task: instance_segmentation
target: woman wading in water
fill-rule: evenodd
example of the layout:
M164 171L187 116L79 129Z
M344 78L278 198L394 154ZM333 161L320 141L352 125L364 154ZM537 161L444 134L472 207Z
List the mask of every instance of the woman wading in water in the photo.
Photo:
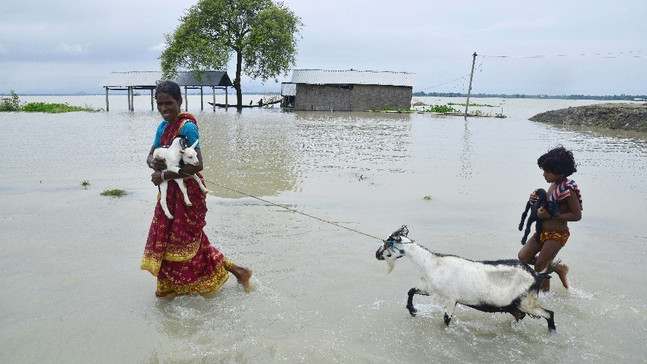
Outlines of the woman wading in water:
M166 297L195 293L206 295L216 292L226 281L230 272L234 275L248 293L252 270L235 265L217 249L211 245L203 229L206 224L206 196L191 175L196 174L201 178L200 172L203 168L202 156L198 145L196 146L199 162L197 166L183 165L179 174L171 172L161 172L167 167L164 159L153 159L153 151L160 146L169 146L176 136L185 136L191 146L199 137L197 122L193 115L180 112L182 101L180 86L172 81L165 81L157 86L155 93L157 108L164 120L159 125L147 161L148 166L153 170L151 180L155 186L166 180L184 178L168 184L167 206L174 218L168 220L158 201L156 205L141 264L141 269L146 270L157 277L157 297ZM176 182L185 183L192 206L185 206L182 193Z

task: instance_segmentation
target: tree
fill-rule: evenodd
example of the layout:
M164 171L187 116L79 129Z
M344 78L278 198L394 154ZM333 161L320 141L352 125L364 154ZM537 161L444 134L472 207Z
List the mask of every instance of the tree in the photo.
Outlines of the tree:
M297 16L281 2L276 3L271 0L200 0L197 4L188 9L184 16L180 18L181 23L173 33L165 35L167 46L160 56L162 70L167 77L175 75L181 69L195 71L199 74L210 69L220 70L225 68L230 59L235 55L236 71L233 83L236 91L238 111L242 109L241 73L245 73L253 79L265 80L287 74L289 70L295 63L296 49L296 37L303 25Z

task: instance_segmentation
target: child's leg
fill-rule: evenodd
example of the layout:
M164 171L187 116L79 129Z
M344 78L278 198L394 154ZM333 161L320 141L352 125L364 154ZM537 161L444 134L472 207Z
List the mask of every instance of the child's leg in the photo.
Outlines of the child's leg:
M562 246L561 244L553 240L546 240L542 245L540 253L535 262L535 270L539 272L545 270L549 263L555 259ZM566 278L569 268L567 264L560 264L554 269L560 278L564 287L568 289L568 283ZM544 280L542 286L542 290L546 291L550 288L549 280Z
M535 256L541 249L541 245L535 241L534 235L532 235L527 241L525 245L523 245L518 254L518 258L519 260L528 264L535 264Z

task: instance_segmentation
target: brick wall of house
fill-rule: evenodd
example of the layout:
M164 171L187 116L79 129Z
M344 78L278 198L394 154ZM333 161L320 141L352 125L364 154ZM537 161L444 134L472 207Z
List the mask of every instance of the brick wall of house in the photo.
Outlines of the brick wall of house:
M355 85L323 85L297 84L294 110L331 111L366 111L376 108L381 108L406 109L410 108L412 96L412 87L404 86Z

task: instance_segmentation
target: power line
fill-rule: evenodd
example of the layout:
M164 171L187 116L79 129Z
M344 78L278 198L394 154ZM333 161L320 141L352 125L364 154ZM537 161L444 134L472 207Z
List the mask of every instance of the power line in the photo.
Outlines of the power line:
M531 59L540 59L547 58L545 59L558 58L578 58L582 57L589 58L612 59L617 58L643 58L647 56L643 50L634 50L630 51L610 52L575 53L571 54L545 54L523 55L480 55L481 57L488 58Z

